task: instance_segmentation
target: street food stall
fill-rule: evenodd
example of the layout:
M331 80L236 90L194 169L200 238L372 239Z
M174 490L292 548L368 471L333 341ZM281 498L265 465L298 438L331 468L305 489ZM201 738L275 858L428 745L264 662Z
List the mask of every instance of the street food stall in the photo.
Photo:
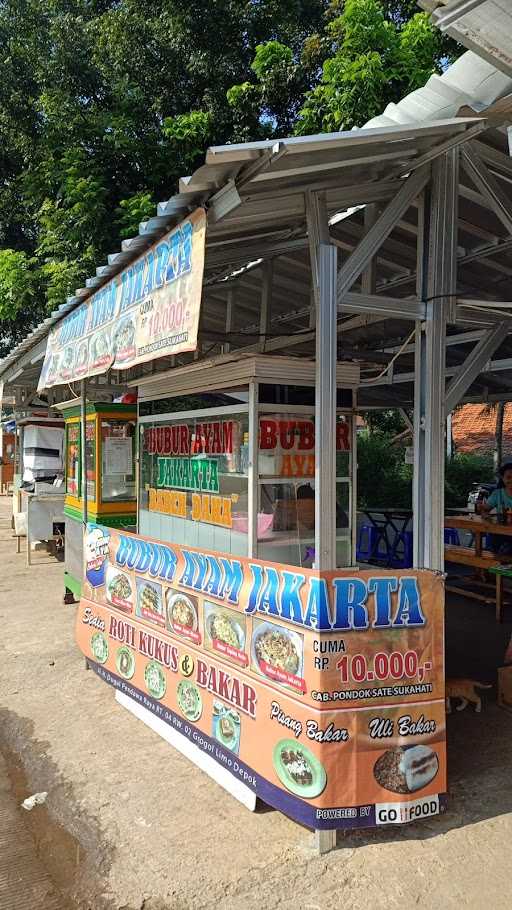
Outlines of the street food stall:
M425 124L210 148L202 168L180 182L180 191L79 290L51 325L37 394L80 382L82 415L87 407L87 390L102 378L137 389L136 531L111 525L89 510L87 482L82 488L84 579L76 621L76 639L91 669L115 690L117 700L252 809L259 799L314 829L320 851L333 847L337 829L402 823L439 814L446 803L443 491L445 409L483 388L478 376L508 335L502 314L495 313L469 262L457 281L458 219L469 225L474 205L490 205L483 189L480 204L458 165L471 169L476 156L503 162L500 139L483 118L458 118ZM358 410L403 406L414 412L412 568L357 566L355 420ZM81 448L82 478L87 476L85 439ZM479 140L489 128L494 149Z
M64 442L64 421L58 418L34 414L17 420L16 427L13 498L13 523L20 551L20 537L26 537L27 562L30 566L32 545L40 541L49 544L62 540L64 532L64 488L63 484L64 466L63 454Z
M66 596L75 595L79 597L83 580L83 530L85 486L83 480L83 464L85 464L87 516L93 522L112 527L134 527L136 523L135 461L136 449L136 407L121 403L89 402L86 407L85 453L82 458L82 429L81 406L59 406L65 421L65 502L64 506L66 546L65 557L65 584Z
M0 439L0 494L6 494L12 489L14 478L15 438L15 421L11 421L1 424Z

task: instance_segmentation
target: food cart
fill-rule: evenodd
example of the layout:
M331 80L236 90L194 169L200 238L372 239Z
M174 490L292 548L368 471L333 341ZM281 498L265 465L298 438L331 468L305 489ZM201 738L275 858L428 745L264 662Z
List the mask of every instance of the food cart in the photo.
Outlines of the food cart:
M13 521L19 549L21 536L26 537L27 563L31 565L31 548L33 543L61 540L64 532L64 518L63 513L64 497L63 476L64 470L63 455L64 423L62 419L34 414L16 420L16 433L13 496Z
M0 434L0 495L8 493L12 488L14 477L15 439L15 421L8 421L1 425Z
M138 389L138 496L136 533L88 520L84 540L85 577L76 622L77 641L93 671L116 690L116 699L253 809L258 798L314 829L321 851L334 846L336 829L403 823L442 812L447 788L444 689L443 473L445 396L451 408L467 393L503 336L502 319L481 301L456 297L457 232L460 148L487 127L483 120L458 118L436 123L210 148L203 167L180 183L180 190L77 294L49 336L39 390L79 381L89 380L108 370ZM358 408L414 406L413 569L359 568L354 553L356 482L353 417ZM480 339L462 367L447 340L449 324L473 327L467 336ZM391 250L405 255L395 270L386 244Z
M65 587L67 600L73 595L80 596L83 574L83 508L84 504L83 461L86 467L86 485L87 515L91 521L111 527L135 527L136 521L135 465L136 427L136 410L134 406L120 403L88 402L86 408L85 452L82 458L82 433L81 406L59 405L65 421L65 502L64 506L66 542L65 561Z

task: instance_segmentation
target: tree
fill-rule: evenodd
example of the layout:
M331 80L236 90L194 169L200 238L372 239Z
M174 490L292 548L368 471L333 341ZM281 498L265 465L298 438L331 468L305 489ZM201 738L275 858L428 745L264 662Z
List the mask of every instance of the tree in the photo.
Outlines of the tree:
M326 131L347 130L361 125L382 111L386 104L421 86L457 52L456 46L433 27L427 13L417 13L413 2L373 0L332 0L326 11L326 23L322 31L308 36L298 57L288 48L274 41L258 47L252 66L253 80L233 87L228 94L228 100L236 113L239 133L243 134L258 121L261 129L271 124L276 132L291 125L298 135Z
M200 164L206 145L358 125L439 68L447 47L423 14L415 15L411 0L261 0L127 0L0 0L0 47L2 66L0 85L0 250L4 255L1 271L11 291L3 296L0 313L3 344L10 343L65 300L119 244L119 239L136 235L139 223L154 213L155 203L173 194L177 180Z
M155 202L174 193L177 179L195 168L209 142L227 142L236 134L235 119L226 95L232 83L249 78L257 47L275 39L297 53L307 35L320 26L326 0L218 0L214 3L199 0L95 0L0 0L0 47L2 66L0 85L0 250L24 254L25 260L16 264L20 275L29 269L40 305L24 310L23 329L29 328L25 314L36 321L63 301L119 243L119 239L137 234L139 222L154 213ZM11 282L11 293L3 298L0 318L14 320L11 338L17 337L16 320L26 296L22 286Z

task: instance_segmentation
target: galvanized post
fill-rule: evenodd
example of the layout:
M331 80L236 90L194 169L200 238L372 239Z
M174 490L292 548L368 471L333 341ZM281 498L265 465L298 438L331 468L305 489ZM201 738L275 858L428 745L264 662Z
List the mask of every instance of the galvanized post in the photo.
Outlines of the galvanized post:
M308 198L308 226L310 253L316 310L315 435L315 569L320 570L333 570L336 566L336 450L335 443L336 421L337 299L337 248L328 242L329 238L327 213L323 199L310 194ZM336 830L315 830L315 846L319 853L327 853L336 846Z
M444 567L443 527L444 523L445 403L445 346L447 320L453 320L456 307L456 279L459 151L456 147L433 161L428 222L428 230L424 234L421 288L425 294L426 314L424 329L417 329L416 337L415 400L415 432L414 529L416 536L414 555L414 566L442 571Z
M262 353L265 349L265 345L269 329L271 316L272 294L273 270L273 261L271 260L263 264L262 284L261 291L260 330L259 348Z
M258 485L258 464L259 440L258 383L252 379L249 384L249 410L248 414L249 430L248 493L248 558L257 558L257 519L259 506L258 499L259 490Z
M85 379L81 379L81 385L81 463L82 485L82 519L85 528L88 520L88 507L87 484L87 467L86 444L86 396L87 384Z

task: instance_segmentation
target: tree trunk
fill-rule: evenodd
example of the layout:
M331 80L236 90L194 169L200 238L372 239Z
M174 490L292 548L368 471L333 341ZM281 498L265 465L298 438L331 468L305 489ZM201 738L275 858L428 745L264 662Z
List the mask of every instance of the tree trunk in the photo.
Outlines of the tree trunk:
M498 402L496 410L495 441L496 442L495 449L495 466L498 470L503 461L503 432L505 409L505 402Z

